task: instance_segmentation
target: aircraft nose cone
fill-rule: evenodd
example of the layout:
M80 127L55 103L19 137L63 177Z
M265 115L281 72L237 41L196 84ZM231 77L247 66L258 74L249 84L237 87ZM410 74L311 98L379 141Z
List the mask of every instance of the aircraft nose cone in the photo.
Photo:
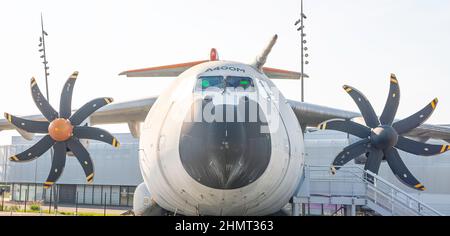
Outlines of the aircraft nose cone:
M245 120L237 120L237 114L240 113L248 115L251 102L259 108L257 104L252 101L242 100L238 105L218 105L213 107L212 111L216 114L222 112L224 120L207 121L204 118L197 122L193 121L184 122L181 133L179 150L182 163L185 169L193 179L206 186L217 189L234 189L243 187L255 181L263 174L267 167L270 160L271 152L271 141L270 134L261 132L261 127L268 124L260 121L266 118L257 117L256 121L250 121L247 115ZM203 114L203 108L211 101L202 101L192 106L191 111L194 114ZM229 118L231 113L235 115L235 119L226 119L228 113Z

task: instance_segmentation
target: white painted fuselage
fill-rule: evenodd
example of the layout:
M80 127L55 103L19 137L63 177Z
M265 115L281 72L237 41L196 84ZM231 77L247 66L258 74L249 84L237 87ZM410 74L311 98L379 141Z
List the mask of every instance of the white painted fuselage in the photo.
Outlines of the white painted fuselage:
M245 64L223 61L211 61L193 67L181 74L177 79L158 99L151 109L142 128L140 140L140 166L144 181L151 194L151 198L161 207L169 211L184 215L269 215L278 211L286 205L298 187L304 161L304 144L301 128L295 115L283 96L276 92L275 86L264 74ZM245 95L259 104L267 120L271 143L270 161L262 175L244 187L233 189L218 189L205 186L195 179L186 171L180 158L180 136L184 119L189 112L196 99L203 99L208 94L194 90L199 76L218 76L245 76L253 79L256 91L244 92L223 91L215 92L208 92L209 95L222 95L228 98ZM237 99L225 99L220 101L215 98L214 103L232 103Z

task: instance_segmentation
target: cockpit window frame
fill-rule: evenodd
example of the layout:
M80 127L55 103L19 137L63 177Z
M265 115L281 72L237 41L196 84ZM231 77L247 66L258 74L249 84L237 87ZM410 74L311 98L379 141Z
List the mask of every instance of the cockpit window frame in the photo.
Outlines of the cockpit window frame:
M231 76L226 76L225 80L226 88L233 88L238 91L241 89L243 89L243 91L252 92L256 91L255 90L255 86L254 79L248 76L237 76L229 75ZM229 85L228 82L230 77L233 78L238 78L240 83L239 86L228 86ZM240 86L243 83L241 83L244 79L248 81L249 81L249 83L248 87L245 88Z
M225 77L221 75L216 75L214 76L198 76L194 87L194 91L199 91L203 92L208 91L206 90L210 88L212 89L217 88L215 89L220 89L221 91L225 89ZM221 87L215 86L207 86L209 87L205 89L203 85L205 77L206 78L221 78L221 82L222 86Z
M229 75L225 76L221 75L209 75L207 76L198 76L194 88L194 92L203 92L208 91L209 88L213 89L217 89L221 91L221 92L225 92L226 90L231 88L235 91L242 92L255 92L256 90L256 86L254 78L247 76L239 76ZM228 86L228 78L241 78L241 80L244 79L248 80L250 82L248 87L244 88L240 86ZM205 89L203 85L204 79L205 78L213 78L216 77L221 77L222 79L222 86L209 86L209 87Z

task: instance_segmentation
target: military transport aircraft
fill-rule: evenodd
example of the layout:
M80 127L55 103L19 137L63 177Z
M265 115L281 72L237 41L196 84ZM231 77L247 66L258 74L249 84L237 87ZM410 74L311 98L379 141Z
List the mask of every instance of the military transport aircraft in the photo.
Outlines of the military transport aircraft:
M159 96L121 103L108 105L112 100L95 100L79 110L88 112L75 112L74 116L64 107L61 115L53 111L53 117L33 116L18 118L6 113L6 119L0 121L0 130L17 129L24 138L30 139L33 132L48 133L47 147L67 141L66 151L72 151L82 165L90 158L88 153L79 148L79 140L86 138L96 139L118 146L118 142L105 131L97 130L88 131L81 123L92 125L127 123L133 136L140 138L140 167L144 181L135 191L134 213L142 215L158 215L164 212L175 212L182 215L269 215L277 212L289 202L299 185L304 163L304 151L303 132L308 125L347 132L362 139L344 150L337 157L332 167L333 171L356 157L367 156L366 169L376 173L382 161L386 160L394 173L402 182L417 190L425 190L424 186L409 172L398 155L397 148L420 155L435 155L449 150L449 146L424 144L407 138L425 141L431 138L450 141L450 127L423 124L437 106L437 100L433 100L421 111L402 121L394 121L400 97L399 82L393 74L390 79L391 88L385 110L379 119L366 98L357 90L348 86L344 87L358 105L361 113L353 112L285 99L270 79L298 79L301 75L296 72L264 67L265 62L277 39L275 35L261 55L251 64L219 60L217 50L212 49L209 60L126 71L120 74L130 77L178 77L171 86ZM12 161L26 161L39 156L38 147L33 147L24 152L11 157ZM26 120L41 121L41 127L27 126ZM88 182L93 182L93 174L85 170ZM39 96L38 106L47 103L43 97ZM72 89L73 83L67 82L63 90ZM354 122L362 116L365 121ZM32 82L32 89L36 89L37 84ZM77 149L72 150L75 141Z

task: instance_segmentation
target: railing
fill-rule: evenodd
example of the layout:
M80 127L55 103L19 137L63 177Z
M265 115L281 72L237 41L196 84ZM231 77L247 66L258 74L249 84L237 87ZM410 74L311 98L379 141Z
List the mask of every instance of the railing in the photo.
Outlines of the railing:
M305 173L312 182L319 187L315 188L312 186L312 192L314 195L331 196L352 196L358 198L363 198L374 203L394 215L412 215L435 216L442 216L442 214L426 204L419 200L377 175L358 166L343 166L333 175L329 166L305 166Z

